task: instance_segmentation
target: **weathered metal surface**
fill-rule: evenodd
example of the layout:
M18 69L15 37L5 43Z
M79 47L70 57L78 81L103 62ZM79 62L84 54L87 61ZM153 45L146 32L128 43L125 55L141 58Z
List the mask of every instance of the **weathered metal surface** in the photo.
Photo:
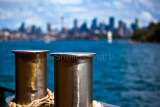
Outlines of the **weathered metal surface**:
M46 96L47 92L47 53L50 51L46 50L15 50L11 52L14 53L15 53L15 89L16 103L23 105L25 105L36 99L41 98L45 96Z
M54 53L50 55L53 56L54 56L54 82L55 100L55 106L58 107L91 107L92 105L92 62L93 56L97 55L94 53L70 53L72 52L68 53L67 52L65 53Z

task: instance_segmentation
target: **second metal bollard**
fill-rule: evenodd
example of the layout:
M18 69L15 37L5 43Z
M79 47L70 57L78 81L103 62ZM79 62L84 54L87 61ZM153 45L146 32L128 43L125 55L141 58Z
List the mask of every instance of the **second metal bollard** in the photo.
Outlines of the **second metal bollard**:
M55 107L92 107L92 64L93 56L97 55L94 53L71 53L65 52L67 53L52 53L51 56L54 56L54 83L55 101Z

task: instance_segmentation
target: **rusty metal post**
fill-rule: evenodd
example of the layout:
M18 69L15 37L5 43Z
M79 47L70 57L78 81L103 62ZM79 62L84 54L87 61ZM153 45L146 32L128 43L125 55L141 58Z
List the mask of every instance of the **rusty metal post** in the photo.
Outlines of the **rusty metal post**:
M47 53L50 51L46 50L14 50L11 52L15 54L15 91L16 103L23 105L25 105L36 99L41 98L46 96L47 92Z
M64 53L52 53L51 56L54 56L54 83L55 101L55 106L58 107L92 107L92 64L93 56L97 55L94 53L78 53L74 52L70 53L66 52Z

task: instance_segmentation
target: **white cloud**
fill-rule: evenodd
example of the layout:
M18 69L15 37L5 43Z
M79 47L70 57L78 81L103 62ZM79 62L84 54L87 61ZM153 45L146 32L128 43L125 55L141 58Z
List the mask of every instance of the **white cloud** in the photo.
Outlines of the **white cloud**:
M116 1L113 2L113 3L116 8L122 8L124 6L120 3L122 2Z
M66 12L85 12L87 10L85 8L81 7L68 7L63 10Z
M131 3L133 1L131 0L121 0L124 2Z
M140 26L146 26L152 21L157 22L157 21L149 12L145 11L143 11L139 17L140 21Z
M80 0L49 0L51 3L58 4L66 5L71 4L81 4L83 2Z
M149 12L145 11L144 10L140 16L140 18L146 21L151 21L155 20Z
M9 19L14 16L14 12L10 10L5 10L1 8L0 9L0 20L4 20ZM15 10L15 12L16 12L16 11Z
M107 2L103 2L103 5L109 7L111 6L111 3Z

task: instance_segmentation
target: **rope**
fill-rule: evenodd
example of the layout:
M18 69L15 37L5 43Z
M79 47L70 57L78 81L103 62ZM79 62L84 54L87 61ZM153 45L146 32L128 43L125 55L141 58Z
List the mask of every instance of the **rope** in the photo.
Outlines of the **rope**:
M92 106L95 107L102 107L104 106L100 103L94 100L93 99Z
M47 91L48 94L44 97L40 99L37 99L33 101L27 105L23 105L17 104L14 102L14 98L8 105L8 107L54 107L54 95L48 88Z
M8 107L54 107L54 93L53 93L48 89L47 88L47 93L49 94L45 95L47 96L40 99L37 99L33 101L27 105L24 105L16 104L14 100L16 99L14 98L8 105ZM92 103L93 107L102 107L104 106L100 103L94 100Z

